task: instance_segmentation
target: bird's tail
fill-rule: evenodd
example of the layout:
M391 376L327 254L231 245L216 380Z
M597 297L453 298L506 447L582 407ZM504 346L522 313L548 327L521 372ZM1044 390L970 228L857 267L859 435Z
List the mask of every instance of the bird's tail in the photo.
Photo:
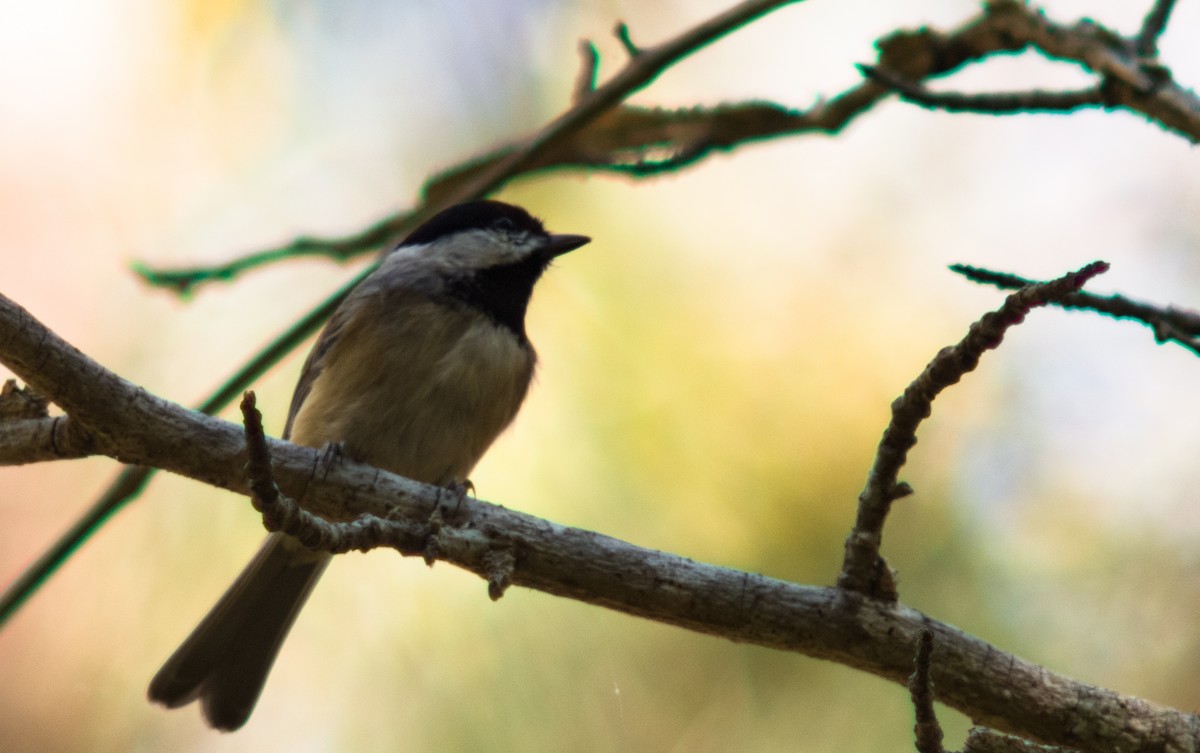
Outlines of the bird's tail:
M272 533L240 576L153 678L148 691L149 699L173 709L200 699L205 718L211 726L228 732L237 729L246 723L260 694L279 649L299 611L331 558L329 554L309 552L291 537Z

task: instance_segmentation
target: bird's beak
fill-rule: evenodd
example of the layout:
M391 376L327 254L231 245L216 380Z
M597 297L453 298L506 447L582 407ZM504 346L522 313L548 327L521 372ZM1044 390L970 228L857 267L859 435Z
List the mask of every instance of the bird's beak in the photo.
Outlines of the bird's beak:
M590 242L591 238L583 235L567 234L552 234L544 245L541 250L550 257L556 257L578 248Z

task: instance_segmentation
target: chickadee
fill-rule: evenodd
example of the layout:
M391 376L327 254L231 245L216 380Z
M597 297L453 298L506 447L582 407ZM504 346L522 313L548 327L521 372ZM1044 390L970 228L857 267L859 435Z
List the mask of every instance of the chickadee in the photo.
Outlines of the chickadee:
M309 353L294 393L283 436L298 444L316 447L337 442L344 456L423 482L444 486L460 485L496 437L514 419L529 387L537 357L525 331L525 315L534 285L553 259L591 241L583 235L549 234L525 209L495 201L478 201L447 208L413 231L337 308ZM287 632L332 556L307 550L289 535L269 534L258 553L204 619L162 667L150 683L149 698L172 709L199 699L208 724L224 731L238 730L248 720ZM336 519L337 511L318 511Z

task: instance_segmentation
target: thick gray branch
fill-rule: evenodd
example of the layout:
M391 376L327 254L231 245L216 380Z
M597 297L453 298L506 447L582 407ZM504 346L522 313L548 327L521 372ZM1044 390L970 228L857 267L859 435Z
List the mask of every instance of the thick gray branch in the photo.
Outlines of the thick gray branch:
M487 578L499 552L512 562L512 583L720 637L831 660L902 683L911 669L913 643L924 628L933 631L937 647L931 669L940 700L966 713L977 722L1027 737L1089 751L1142 750L1195 751L1200 729L1190 715L1075 681L1023 660L916 611L838 589L798 585L649 550L592 532L571 528L478 500L467 500L457 526L440 525L432 515L444 491L350 461L319 472L319 451L269 439L275 480L283 491L312 510L339 509L380 515L402 524L396 548L407 554L430 554ZM194 412L152 395L107 370L53 334L21 307L0 295L0 361L88 428L96 452L127 462L163 468L226 489L247 493L243 427Z

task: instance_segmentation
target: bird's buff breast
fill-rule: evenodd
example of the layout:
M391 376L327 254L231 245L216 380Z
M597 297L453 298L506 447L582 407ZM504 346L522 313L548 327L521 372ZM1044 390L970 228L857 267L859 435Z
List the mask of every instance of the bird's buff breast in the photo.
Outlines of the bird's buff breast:
M332 349L326 363L296 415L291 438L295 442L312 446L341 441L345 456L421 481L441 485L463 481L494 439L513 420L529 386L535 360L532 348L484 317L468 313L447 317L444 312L421 321L394 322L377 327L374 340L352 332Z

